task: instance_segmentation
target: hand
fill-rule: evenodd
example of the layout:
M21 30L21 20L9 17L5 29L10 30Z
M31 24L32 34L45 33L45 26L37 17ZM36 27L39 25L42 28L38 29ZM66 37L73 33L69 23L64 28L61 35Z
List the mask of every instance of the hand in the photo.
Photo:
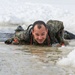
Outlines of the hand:
M12 43L12 39L9 39L5 41L5 44L11 44Z
M11 43L16 45L19 44L19 42L17 38L14 38L13 42Z

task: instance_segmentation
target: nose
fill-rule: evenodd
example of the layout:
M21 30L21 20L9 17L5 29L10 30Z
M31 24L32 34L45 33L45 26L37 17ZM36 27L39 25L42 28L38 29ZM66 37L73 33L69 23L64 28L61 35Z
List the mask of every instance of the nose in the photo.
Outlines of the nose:
M42 39L42 36L37 37L40 39Z

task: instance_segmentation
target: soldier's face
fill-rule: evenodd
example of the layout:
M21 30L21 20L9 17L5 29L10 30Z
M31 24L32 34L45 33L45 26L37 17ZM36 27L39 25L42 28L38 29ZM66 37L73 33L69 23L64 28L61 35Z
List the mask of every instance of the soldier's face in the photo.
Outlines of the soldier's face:
M33 30L32 29L32 34L35 40L40 44L42 44L45 40L47 36L48 30L44 25L41 25L41 28L38 28L38 26L36 24Z

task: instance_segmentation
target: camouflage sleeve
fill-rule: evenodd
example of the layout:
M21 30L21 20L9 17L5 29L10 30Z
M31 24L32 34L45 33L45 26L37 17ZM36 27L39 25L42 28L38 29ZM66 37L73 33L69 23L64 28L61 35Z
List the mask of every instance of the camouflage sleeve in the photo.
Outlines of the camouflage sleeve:
M23 40L24 38L24 32L20 32L14 35L16 36L13 38L17 38L19 40Z
M13 38L10 38L5 41L3 42L6 44L12 44Z
M24 42L28 40L29 36L26 32L27 31L20 31L19 33L15 33L12 38L7 39L5 42L7 44L21 44L19 43Z
M20 32L14 35L16 36L13 38L16 38L20 41L29 41L29 33L27 33L26 31L22 31Z
M16 34L15 34L14 38L16 38L20 41L21 40L25 40L25 33L26 32L22 31L20 32Z

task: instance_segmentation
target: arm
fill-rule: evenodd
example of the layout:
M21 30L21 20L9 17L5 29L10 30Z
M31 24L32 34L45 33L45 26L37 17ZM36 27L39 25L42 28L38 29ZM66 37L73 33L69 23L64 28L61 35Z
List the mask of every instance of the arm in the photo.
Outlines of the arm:
M12 44L22 44L20 45L25 44L31 43L30 42L30 36L29 31L28 33L25 29L24 31L22 31L16 34L14 38L14 42L13 40Z
M6 40L5 43L8 44L20 44L26 40L28 39L26 39L27 37L26 32L24 31L20 31L20 32L13 34L15 35L11 38Z

